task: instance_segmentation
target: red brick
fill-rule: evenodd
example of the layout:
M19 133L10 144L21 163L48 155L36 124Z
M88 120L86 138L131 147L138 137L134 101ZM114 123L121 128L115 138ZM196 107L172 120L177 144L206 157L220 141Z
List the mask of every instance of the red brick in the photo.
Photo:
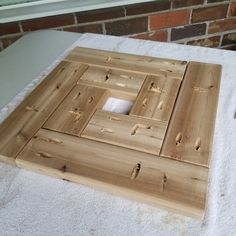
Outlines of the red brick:
M82 23L98 21L102 21L116 18L123 17L125 16L125 12L124 8L120 7L114 7L112 8L103 9L95 10L91 11L81 12L76 13L76 15L78 23Z
M146 17L139 17L141 18L137 18L126 20L121 20L108 23L105 24L106 31L108 35L119 35L117 36L124 35L130 35L143 32L146 32L148 27L148 18Z
M1 40L3 48L7 48L9 46L21 37L22 36L16 36L14 37L5 38L1 39Z
M236 18L231 18L233 19L226 19L213 22L212 22L209 24L208 33L214 33L226 31L235 29L236 27Z
M185 25L189 23L190 11L191 10L180 10L178 11L170 12L154 15L150 16L150 28L151 30L160 29L169 28L177 26Z
M192 16L192 23L204 22L205 21L219 19L225 18L227 14L228 4L221 4L221 5L209 7L205 7L196 9L193 9Z
M220 42L220 36L212 36L214 37L210 37L202 39L201 39L192 40L186 43L189 45L199 46L210 47L218 47Z
M46 17L34 19L30 20L22 21L22 26L24 31L31 31L35 30L51 28L69 25L71 25L75 23L73 14L64 14L66 15L61 15Z
M231 50L236 51L236 45L228 45L223 47L222 48L222 49L229 50Z
M63 28L64 31L75 32L84 33L88 32L93 33L97 33L101 34L102 32L102 25L100 24L93 24L93 25L77 26L67 28Z
M168 34L166 30L159 30L161 31L147 33L139 34L134 36L130 36L133 38L142 39L156 41L167 42L167 40Z
M231 17L236 16L236 3L231 3L229 7L228 17L229 16Z
M16 22L12 23L6 23L0 24L0 35L4 35L16 33L20 32L20 29L18 23L14 23Z
M205 34L206 32L206 24L204 23L200 24L198 24L185 26L180 28L175 28L171 29L171 41L178 40L191 37L200 36Z
M156 12L170 9L170 1L169 1L163 0L165 1L156 2L158 1L144 3L138 4L134 4L126 6L125 5L126 10L126 14L127 16L132 15L143 14L145 13Z
M230 33L223 36L222 45L223 47L225 45L236 44L236 32L232 33Z
M173 0L173 8L187 7L190 6L199 5L204 3L204 0Z

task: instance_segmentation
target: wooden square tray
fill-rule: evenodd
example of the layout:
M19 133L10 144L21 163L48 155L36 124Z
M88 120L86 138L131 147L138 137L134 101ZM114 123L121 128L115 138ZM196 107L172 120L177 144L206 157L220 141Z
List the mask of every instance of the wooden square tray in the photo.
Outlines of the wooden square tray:
M37 171L66 180L77 182L131 198L143 201L192 216L202 216L205 208L207 192L209 167L214 127L220 83L221 71L221 66L217 65L131 55L84 48L75 48L15 110L0 126L0 160L25 168ZM110 97L127 100L134 104L131 109L126 115L103 110L105 103Z

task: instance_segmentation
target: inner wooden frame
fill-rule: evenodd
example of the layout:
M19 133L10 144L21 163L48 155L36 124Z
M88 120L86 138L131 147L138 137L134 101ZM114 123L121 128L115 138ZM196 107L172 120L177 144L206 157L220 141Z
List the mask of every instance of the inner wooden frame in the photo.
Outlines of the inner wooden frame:
M15 110L0 126L0 160L25 168L34 170L64 179L96 187L153 204L192 216L202 216L206 205L206 200L210 157L221 75L221 66L217 65L137 56L85 48L75 48L53 71ZM131 99L135 101L130 113L126 115L102 111L102 107L109 95L125 99Z

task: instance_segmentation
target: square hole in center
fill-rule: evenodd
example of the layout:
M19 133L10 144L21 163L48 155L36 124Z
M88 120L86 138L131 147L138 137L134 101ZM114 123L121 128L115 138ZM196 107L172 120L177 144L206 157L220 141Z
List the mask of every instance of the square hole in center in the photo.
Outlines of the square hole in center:
M109 97L105 103L102 109L103 111L107 111L116 113L125 114L125 115L129 114L130 110L131 110L134 103L133 101L129 100L121 99L113 97Z

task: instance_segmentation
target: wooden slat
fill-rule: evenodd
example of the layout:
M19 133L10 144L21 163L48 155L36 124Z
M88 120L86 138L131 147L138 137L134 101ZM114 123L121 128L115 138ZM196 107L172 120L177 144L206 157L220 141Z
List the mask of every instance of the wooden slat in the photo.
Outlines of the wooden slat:
M45 124L43 128L46 128L65 133L76 135L80 135L87 123L98 107L98 106L103 104L109 93L107 90L101 89L79 84L70 92L70 93Z
M137 95L141 87L146 76L146 75L129 72L127 72L120 70L90 66L89 68L84 74L81 78L81 83L82 81L86 82L90 82L91 85L99 87L106 89L113 90L123 91L125 90L136 95Z
M194 62L191 62L188 67L173 114L164 142L161 155L172 158L201 165L208 166L212 144L214 127L216 114L219 90L220 85L221 69L220 65L207 64Z
M0 126L0 154L6 158L0 158L0 159L4 161L8 160L9 163L13 163L18 153L43 124L68 93L76 84L78 80L87 68L88 67L77 63L61 62L53 71L16 109Z
M100 89L105 89L110 92L111 97L114 97L120 99L129 100L134 102L137 96L137 93L130 89L125 87L116 87L110 84L103 84L89 81L83 80L81 80L77 83L80 85L84 86L88 86Z
M24 168L31 169L50 175L95 187L107 191L119 194L127 197L136 199L193 216L202 216L204 210L207 184L208 172L207 168L155 156L149 154L94 141L47 130L40 130L25 148L17 158L17 165Z
M145 81L140 91L133 107L129 115L141 116L147 118L155 119L168 122L170 118L174 105L179 88L181 81L176 79L172 79L164 78L160 77L148 76Z
M98 66L124 70L125 71L131 71L137 73L155 75L157 75L161 77L165 77L174 78L182 80L185 70L187 63L186 61L182 61L163 59L151 57L133 55L108 51L77 47L64 59L66 60L76 62L85 63L90 65L94 65Z
M149 119L144 119L140 117L133 117L121 114L114 113L101 111L97 111L93 116L84 130L81 137L83 137L121 146L141 151L158 155L162 144L165 132L167 127L167 123L162 122L158 121L154 121Z

